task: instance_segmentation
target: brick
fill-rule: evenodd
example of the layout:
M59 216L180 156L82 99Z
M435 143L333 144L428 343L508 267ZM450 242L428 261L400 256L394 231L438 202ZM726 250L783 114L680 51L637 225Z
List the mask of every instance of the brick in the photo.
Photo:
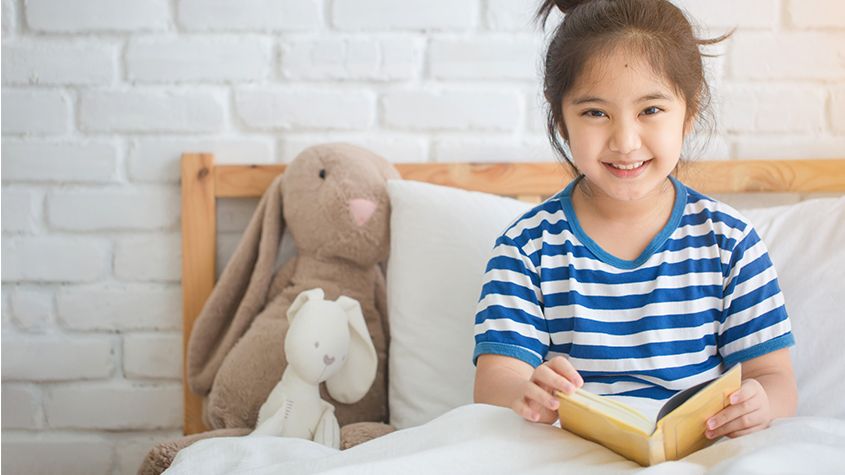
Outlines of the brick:
M63 92L50 90L11 90L3 87L2 96L2 134L26 134L31 135L54 134L63 134L68 131L71 120L71 107L70 100Z
M180 381L182 374L182 338L181 333L159 333L155 334L128 334L123 336L123 369L125 377L130 379L149 378L175 379Z
M352 37L305 39L293 39L282 43L280 70L283 77L293 79L344 80L376 80L380 81L410 79L418 76L422 68L422 52L424 45L423 39L401 36L386 38L362 38Z
M210 137L206 139L174 139L170 140L154 139L140 139L130 142L128 157L128 174L132 181L178 183L180 179L180 162L182 153L191 152L214 153L215 164L222 164L242 163L246 164L261 163L270 163L274 161L273 141L265 139L236 138L230 139L221 139Z
M113 452L112 444L103 436L84 434L4 433L2 448L2 472L10 474L45 475L61 474L66 475L83 475L112 474Z
M75 429L132 430L149 429L167 429L180 427L182 420L182 384L139 385L135 384L92 383L54 386L45 391L44 404L47 425L52 428Z
M842 152L845 148L845 137L834 137L815 135L799 135L779 134L775 136L761 136L757 134L750 134L733 137L736 158L745 159L769 159L842 158Z
M845 33L809 32L780 32L776 34L770 33L738 33L733 40L730 61L731 78L740 79L817 79L826 80L845 76L845 63L841 59L845 54Z
M726 87L717 99L721 113L721 126L729 131L742 132L785 132L799 133L821 132L825 127L824 106L825 98L824 89L812 86L770 86L750 85ZM789 114L784 114L783 110L788 110Z
M0 20L2 20L2 34L4 41L6 37L11 35L18 30L18 15L16 3L16 0L2 0L2 15L0 15Z
M542 77L538 77L538 66L542 58L542 38L529 35L511 35L498 37L483 37L467 39L431 39L428 51L428 70L431 77L441 79L521 79L542 81Z
M165 0L148 0L140 2L132 0L26 0L25 5L26 18L30 29L37 31L52 32L81 33L93 31L106 32L160 31L170 28L171 23L169 2Z
M691 135L686 140L684 149L682 151L682 158L694 161L705 160L725 160L731 158L731 149L727 134L723 132L715 132L713 133L703 133L699 135Z
M2 278L4 282L25 281L48 282L86 282L100 279L107 273L110 247L107 241L94 238L89 238L54 236L41 236L37 237L29 237L3 238L2 243Z
M488 130L511 131L520 123L522 102L518 94L506 91L449 90L445 91L405 91L385 93L382 102L385 124L391 127L424 130Z
M702 2L695 0L673 0L674 3L691 16L694 22L704 28L730 29L735 27L743 29L763 29L772 28L779 22L779 0L744 0L740 2L729 0L710 0L706 2Z
M166 133L189 132L218 132L224 129L225 98L221 94L213 92L185 92L179 91L134 89L125 91L103 90L82 92L79 104L80 127L87 132L159 132ZM127 114L128 109L134 113Z
M117 178L118 149L113 142L103 142L87 141L82 143L65 141L49 142L40 141L39 142L6 140L3 145L3 175L5 180L59 183L106 183L115 182Z
M299 136L287 135L281 140L280 149L280 161L287 163L291 162L300 153L307 148L317 143L327 143L335 141L340 141L357 145L372 151L392 163L420 163L428 161L428 144L424 138L412 136L391 136L388 132L376 134L369 134L359 137L347 137L341 138L325 136Z
M14 320L19 327L29 331L42 332L52 326L54 311L54 304L53 291L47 288L15 286L12 291L11 296L11 305Z
M10 188L4 186L2 196L2 229L3 233L21 232L26 233L31 233L40 227L43 202L43 194L40 190L21 188ZM5 165L10 161L7 159L2 162ZM6 168L4 165L3 174L6 175Z
M126 54L127 76L129 80L137 82L156 82L160 83L179 82L263 81L267 79L272 61L272 41L267 38L236 37L222 37L162 39L139 39L130 41Z
M540 25L535 25L533 17L539 4L529 3L510 0L487 0L484 15L485 24L488 29L500 31L540 31ZM547 31L556 26L562 21L562 15L557 8L554 8L547 21Z
M34 337L28 336L16 336L3 339L3 347L2 376L4 381L65 381L83 379L98 379L110 377L114 369L114 349L110 339L102 337L55 335Z
M213 0L183 0L177 3L178 22L184 29L206 31L308 31L318 29L323 25L322 12L322 2L318 0L240 0L236 2Z
M179 192L171 187L162 187L154 189L131 190L59 191L47 194L47 218L51 226L60 229L83 231L106 230L149 230L174 228L179 221L180 212L179 207L180 199Z
M95 331L99 330L112 331L152 329L171 330L181 329L182 311L181 289L177 286L108 285L93 287L63 287L56 295L58 320L66 327L76 330Z
M548 106L541 89L528 91L524 96L524 101L526 109L525 128L529 133L537 133L545 136L547 132L546 119L547 110Z
M8 429L39 429L43 427L43 412L41 406L41 397L40 392L36 386L31 385L3 384L2 393L2 427L4 431Z
M104 42L69 42L65 40L28 40L4 42L2 49L3 64L2 79L4 84L59 85L109 85L114 80L118 58L118 45Z
M126 281L162 281L179 282L181 275L181 240L179 235L150 235L121 239L116 242L114 265L114 273L117 278Z
M786 5L786 14L791 25L798 28L845 28L845 4L840 0L789 0Z
M501 139L493 140L480 137L476 138L444 139L436 141L433 148L435 161L440 162L523 162L550 161L553 155L548 142L544 140L525 141Z
M250 88L237 90L235 99L237 114L248 127L264 129L270 128L291 129L311 128L318 129L342 129L349 130L370 128L375 120L375 97L372 93L354 90L345 91L317 90L306 89L302 90L271 88Z
M345 0L332 3L333 8L331 14L332 26L342 30L450 30L464 30L474 28L477 15L476 4L473 0L408 0L401 2L390 0Z
M830 116L830 126L833 131L838 134L845 134L845 86L833 87L831 91L829 106Z

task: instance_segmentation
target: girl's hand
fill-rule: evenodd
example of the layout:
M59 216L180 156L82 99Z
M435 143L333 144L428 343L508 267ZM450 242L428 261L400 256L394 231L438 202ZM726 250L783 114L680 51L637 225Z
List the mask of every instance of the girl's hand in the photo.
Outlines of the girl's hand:
M740 389L730 396L730 405L706 421L706 429L705 434L707 438L714 439L724 435L733 438L764 429L768 426L772 418L768 395L762 385L756 379L750 378L743 381Z
M529 380L523 383L520 389L520 395L512 404L512 409L518 414L529 421L550 424L554 423L558 417L557 411L559 403L553 392L559 391L569 394L583 385L583 380L568 360L564 357L558 356L546 362L535 368Z

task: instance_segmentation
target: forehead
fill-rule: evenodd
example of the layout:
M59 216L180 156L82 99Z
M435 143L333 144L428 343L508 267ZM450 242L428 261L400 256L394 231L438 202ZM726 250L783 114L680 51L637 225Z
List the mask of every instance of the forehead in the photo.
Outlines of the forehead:
M588 62L573 87L564 98L564 104L576 104L598 99L596 102L623 103L632 103L649 99L663 99L673 101L681 101L671 86L646 60L622 49L618 49L608 55L602 55Z

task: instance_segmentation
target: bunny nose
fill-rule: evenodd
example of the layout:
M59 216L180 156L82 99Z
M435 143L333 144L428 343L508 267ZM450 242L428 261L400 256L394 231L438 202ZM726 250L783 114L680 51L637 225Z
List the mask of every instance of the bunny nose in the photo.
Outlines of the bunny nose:
M335 358L331 356L327 355L324 355L323 360L324 364L327 366L331 365L335 360Z
M370 200L358 198L349 200L349 208L352 215L353 219L358 226L365 224L370 219L377 208L377 204Z

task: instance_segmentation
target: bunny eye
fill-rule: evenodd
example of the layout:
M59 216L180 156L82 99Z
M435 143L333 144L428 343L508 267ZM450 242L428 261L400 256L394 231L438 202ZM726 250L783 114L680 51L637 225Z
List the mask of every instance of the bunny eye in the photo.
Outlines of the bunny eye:
M319 173L319 177L322 179L325 179L326 177L326 170L324 169L320 169Z
M317 348L319 348L319 342L317 341L314 342L314 347Z

